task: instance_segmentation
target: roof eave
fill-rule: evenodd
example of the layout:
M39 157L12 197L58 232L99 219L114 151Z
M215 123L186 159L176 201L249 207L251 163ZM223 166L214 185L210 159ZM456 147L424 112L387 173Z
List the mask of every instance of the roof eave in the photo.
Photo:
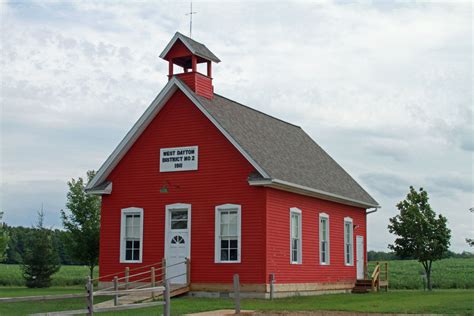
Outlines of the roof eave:
M104 188L100 188L101 185L88 189L86 188L85 190L86 194L93 195L110 195L112 192L112 182L109 182Z
M380 205L366 202L350 198L316 189L282 180L276 179L261 179L257 180L248 180L249 185L254 186L261 186L268 187L299 194L318 198L352 206L361 207L366 209L371 208L380 208Z

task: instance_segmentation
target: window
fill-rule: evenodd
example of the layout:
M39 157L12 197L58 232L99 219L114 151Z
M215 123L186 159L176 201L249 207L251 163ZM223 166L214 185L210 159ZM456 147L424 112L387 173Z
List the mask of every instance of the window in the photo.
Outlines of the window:
M302 264L302 238L301 215L301 210L297 208L290 208L290 246L291 252L290 250L291 262L293 264Z
M351 218L350 217L346 217L345 219L344 217L344 250L345 264L348 265L353 265L353 222Z
M329 230L329 215L328 215L324 213L320 213L319 219L320 243L320 263L324 265L328 265L330 261L330 250L329 235L330 237Z
M228 204L216 206L215 213L215 263L240 263L241 243L241 209L240 205Z
M171 211L171 229L173 230L177 230L182 229L186 230L188 226L188 209L174 209L172 210Z
M134 262L138 263L142 262L143 236L143 209L131 207L131 208L122 209L121 228L121 262Z

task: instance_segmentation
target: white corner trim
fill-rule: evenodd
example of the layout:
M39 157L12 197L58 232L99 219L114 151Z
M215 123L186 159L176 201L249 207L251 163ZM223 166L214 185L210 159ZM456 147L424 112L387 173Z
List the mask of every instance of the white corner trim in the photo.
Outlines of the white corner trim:
M214 251L215 249L214 263L225 264L232 264L241 263L241 251L242 247L241 240L241 205L235 204L222 204L224 205L219 205L215 207L215 240ZM234 210L237 209L237 224L238 246L238 251L237 256L238 256L236 261L220 261L220 219L221 218L220 213L221 211L230 210Z
M129 207L121 210L120 229L120 263L142 263L143 259L143 254L144 242L143 238L144 224L144 213L143 208L133 207ZM137 213L141 214L140 215L140 260L125 260L125 225L126 224L125 220L125 215L130 214L135 214Z

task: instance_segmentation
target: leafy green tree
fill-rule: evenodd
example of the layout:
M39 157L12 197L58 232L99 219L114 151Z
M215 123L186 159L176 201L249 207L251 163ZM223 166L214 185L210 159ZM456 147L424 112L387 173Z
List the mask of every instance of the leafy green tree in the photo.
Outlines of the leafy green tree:
M466 238L466 242L467 242L469 246L474 247L474 239L468 238ZM474 207L469 209L471 213L474 213Z
M441 215L436 216L429 203L428 193L421 187L418 192L410 185L410 190L405 199L397 204L400 214L390 219L390 223L388 226L389 231L397 236L394 243L389 246L399 257L412 257L420 262L423 266L426 274L428 289L432 290L431 275L432 262L443 258L450 244L451 231L447 226L447 219Z
M67 232L65 239L65 245L72 258L89 267L91 279L93 276L94 267L98 265L100 230L100 210L101 200L99 196L91 195L86 194L85 189L86 184L80 176L77 180L73 179L68 183L69 189L66 206L69 212L61 211L61 216L63 225ZM91 181L95 174L95 171L87 171L87 181Z
M23 276L26 282L27 287L32 288L36 288L49 287L51 284L51 276L59 270L60 266L58 254L53 245L51 230L44 227L44 214L41 210L38 214L38 221L29 243L23 256L21 268L23 272Z
M6 258L6 256L5 255L8 248L9 237L8 233L5 229L3 222L1 222L1 221L3 217L3 212L0 212L0 262L4 261Z

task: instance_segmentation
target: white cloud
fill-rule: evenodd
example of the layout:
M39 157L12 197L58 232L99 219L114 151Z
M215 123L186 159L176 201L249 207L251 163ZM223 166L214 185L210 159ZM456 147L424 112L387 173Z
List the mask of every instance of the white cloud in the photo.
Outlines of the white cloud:
M300 1L286 2L215 2L194 2L194 37L208 46L223 61L214 68L215 88L218 93L301 126L370 191L384 208L370 217L369 247L381 249L393 238L386 231L387 218L394 215L395 203L403 198L409 184L428 187L434 183L432 195L436 208L447 215L453 228L455 250L467 249L462 240L467 233L465 209L472 207L473 196L466 183L472 183L473 122L472 103L472 6L468 3L419 3L395 2L349 3ZM1 161L2 183L10 190L2 195L1 208L9 207L18 190L35 190L39 183L54 183L48 198L57 201L59 184L100 165L166 82L167 65L157 57L176 30L187 33L188 1L162 2L46 2L1 2L1 123ZM24 213L36 211L28 202L10 218L14 224L23 224Z

